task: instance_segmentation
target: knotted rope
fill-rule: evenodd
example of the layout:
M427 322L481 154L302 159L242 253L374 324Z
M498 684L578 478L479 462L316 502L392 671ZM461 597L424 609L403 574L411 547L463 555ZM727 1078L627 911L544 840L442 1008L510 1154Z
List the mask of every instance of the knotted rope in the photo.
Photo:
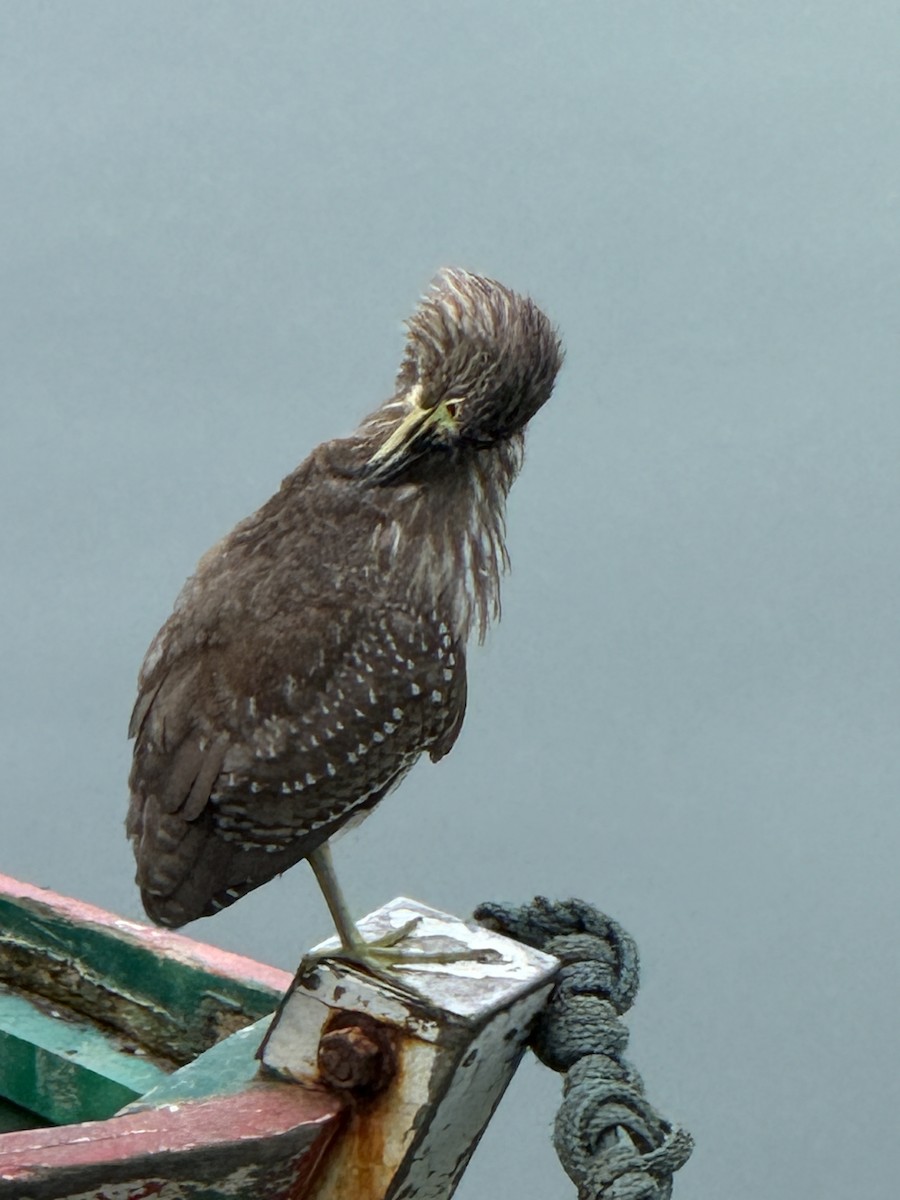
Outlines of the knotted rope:
M583 901L552 902L539 896L530 904L519 907L497 903L482 903L473 915L477 922L560 959L563 964L556 987L533 1029L529 1045L545 1065L565 1075L562 1103L555 1122L554 1145L564 1168L578 1189L579 1200L668 1200L672 1193L672 1175L687 1161L694 1145L689 1132L667 1122L645 1099L642 1078L621 1056L628 1042L628 1030L619 1017L632 1005L640 982L637 945L619 924Z

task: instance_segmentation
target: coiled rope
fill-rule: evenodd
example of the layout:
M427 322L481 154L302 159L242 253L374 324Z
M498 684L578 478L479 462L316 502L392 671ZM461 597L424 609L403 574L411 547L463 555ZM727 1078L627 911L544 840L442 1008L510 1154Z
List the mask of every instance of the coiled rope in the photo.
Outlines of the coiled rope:
M554 1145L564 1169L576 1185L579 1200L668 1200L672 1193L672 1175L688 1160L694 1144L689 1132L666 1121L647 1101L641 1076L622 1058L629 1032L619 1017L632 1005L639 986L639 957L634 941L619 924L582 900L553 902L539 896L531 903L520 907L490 902L480 905L473 914L477 922L560 959L563 965L556 987L533 1029L529 1044L543 1064L564 1075L563 1100L555 1121Z

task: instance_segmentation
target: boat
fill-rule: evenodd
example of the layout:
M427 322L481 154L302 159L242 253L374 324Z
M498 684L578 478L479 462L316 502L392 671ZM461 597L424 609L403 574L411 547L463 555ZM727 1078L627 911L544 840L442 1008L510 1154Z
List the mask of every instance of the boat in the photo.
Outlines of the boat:
M317 948L295 975L0 874L0 1200L380 1200L401 1195L431 1200L451 1195L524 1050L528 1027L550 990L559 964L551 956L401 896L361 922L364 934L376 936L413 922L412 941L430 957L402 977L380 977L340 958L335 941Z

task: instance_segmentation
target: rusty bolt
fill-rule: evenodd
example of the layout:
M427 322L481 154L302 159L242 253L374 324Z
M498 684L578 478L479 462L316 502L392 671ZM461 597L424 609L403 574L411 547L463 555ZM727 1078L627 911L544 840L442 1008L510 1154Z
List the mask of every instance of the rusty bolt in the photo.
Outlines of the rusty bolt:
M319 1071L323 1083L335 1089L358 1092L370 1095L382 1090L394 1076L396 1063L390 1031L364 1013L345 1012L333 1014L325 1028L319 1042L317 1057Z

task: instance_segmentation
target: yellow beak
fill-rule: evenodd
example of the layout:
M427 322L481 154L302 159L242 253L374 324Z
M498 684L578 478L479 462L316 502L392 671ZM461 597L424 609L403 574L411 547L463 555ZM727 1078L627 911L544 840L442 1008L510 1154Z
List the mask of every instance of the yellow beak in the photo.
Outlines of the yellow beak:
M430 428L437 427L453 432L457 431L458 425L445 400L434 406L422 405L422 385L418 384L410 391L408 399L409 410L369 460L369 467L376 467L378 475L388 471L417 437Z

